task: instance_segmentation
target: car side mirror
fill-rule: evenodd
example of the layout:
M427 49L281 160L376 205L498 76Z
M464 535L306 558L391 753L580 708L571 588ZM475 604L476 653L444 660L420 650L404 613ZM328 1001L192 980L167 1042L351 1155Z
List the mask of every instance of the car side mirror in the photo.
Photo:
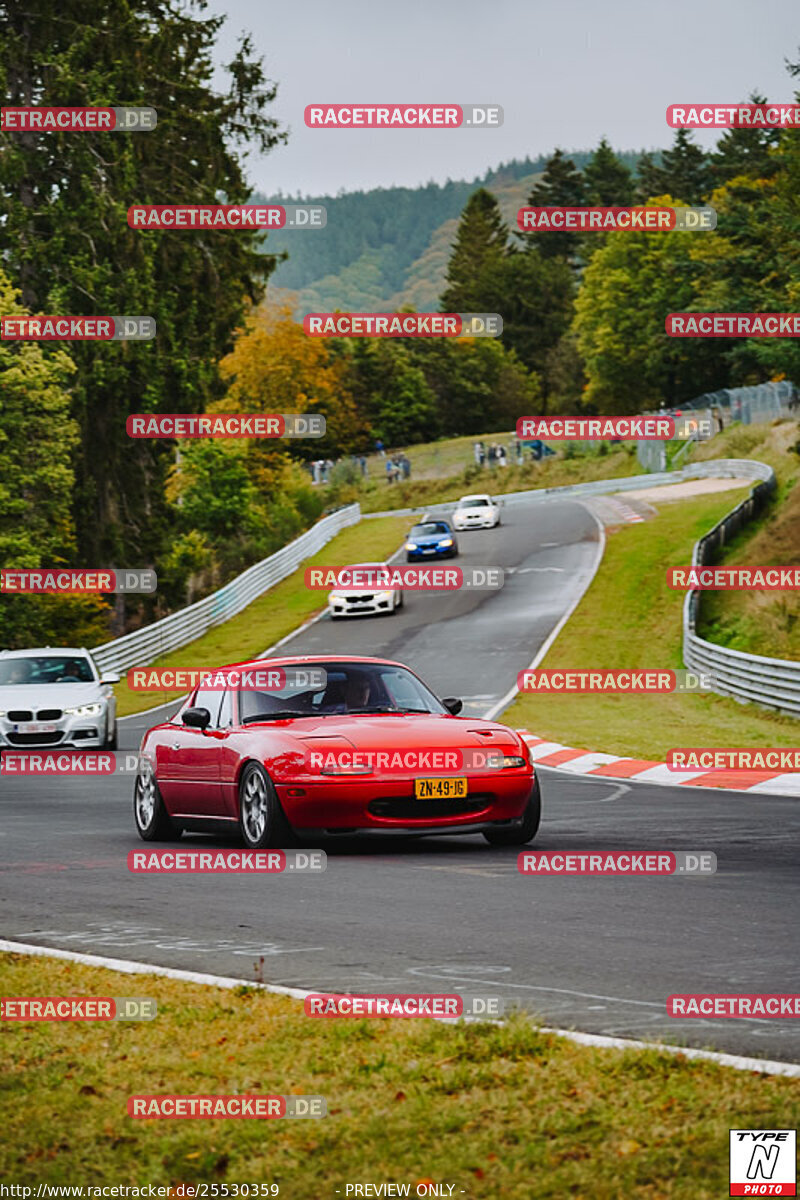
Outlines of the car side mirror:
M184 725L202 730L206 729L210 723L211 719L211 715L208 709L200 707L198 708L188 708L182 715L182 721Z
M101 677L100 681L101 685L112 685L120 682L120 675L115 673L107 673Z
M442 703L451 715L458 715L462 709L463 703L461 699L457 698L447 698L442 700Z

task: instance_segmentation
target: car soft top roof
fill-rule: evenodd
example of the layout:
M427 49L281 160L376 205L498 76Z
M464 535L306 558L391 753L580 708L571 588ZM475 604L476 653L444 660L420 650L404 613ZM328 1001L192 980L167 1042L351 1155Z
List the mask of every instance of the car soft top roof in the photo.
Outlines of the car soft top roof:
M369 656L322 654L304 655L262 658L227 664L214 668L209 669L209 674L213 673L242 668L262 668L266 667L296 665L300 664L307 665L322 663L339 663L376 664L403 667L410 670L405 664L395 660Z
M12 649L5 648L0 650L0 657L6 656L23 657L56 656L79 657L90 657L89 651L85 648L54 646L47 646L38 648Z

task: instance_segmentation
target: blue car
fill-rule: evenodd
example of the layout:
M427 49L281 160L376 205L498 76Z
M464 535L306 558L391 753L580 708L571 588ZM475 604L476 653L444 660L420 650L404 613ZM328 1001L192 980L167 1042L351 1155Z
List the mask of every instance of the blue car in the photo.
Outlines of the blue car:
M428 520L415 525L409 533L405 546L407 562L438 558L449 558L458 555L458 544L452 529L446 520Z

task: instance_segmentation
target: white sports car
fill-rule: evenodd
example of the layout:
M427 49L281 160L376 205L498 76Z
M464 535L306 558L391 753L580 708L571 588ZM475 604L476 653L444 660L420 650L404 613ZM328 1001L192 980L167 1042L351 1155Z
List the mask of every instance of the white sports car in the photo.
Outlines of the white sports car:
M0 748L36 748L62 746L115 749L117 744L116 703L112 684L119 682L119 674L99 670L87 649L46 647L39 649L0 651Z
M392 613L403 604L402 590L389 588L383 589L379 586L371 589L337 587L330 592L328 598L328 610L332 618L346 617L354 615ZM364 563L355 565L351 569L355 571L366 568L377 570L389 570L386 563Z
M453 528L460 531L476 528L488 528L499 526L501 521L500 508L488 494L476 494L461 497L453 514L452 519Z

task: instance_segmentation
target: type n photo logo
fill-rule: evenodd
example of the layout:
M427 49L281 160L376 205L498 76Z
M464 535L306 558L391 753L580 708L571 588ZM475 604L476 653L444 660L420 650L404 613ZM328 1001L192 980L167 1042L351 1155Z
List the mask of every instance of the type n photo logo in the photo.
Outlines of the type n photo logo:
M734 1129L729 1131L730 1145L730 1185L729 1196L775 1196L796 1197L796 1130L748 1130Z

